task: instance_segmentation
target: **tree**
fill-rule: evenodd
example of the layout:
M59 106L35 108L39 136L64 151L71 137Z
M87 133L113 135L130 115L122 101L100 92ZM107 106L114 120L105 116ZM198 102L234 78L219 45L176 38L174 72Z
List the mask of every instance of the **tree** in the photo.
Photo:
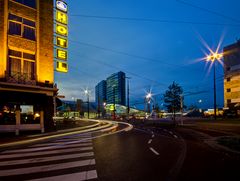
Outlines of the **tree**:
M165 105L168 110L168 112L172 112L173 116L174 124L175 122L175 114L176 112L181 110L183 106L182 104L183 102L183 98L182 93L183 95L183 91L182 87L177 84L178 83L173 82L168 88L164 95L164 99Z

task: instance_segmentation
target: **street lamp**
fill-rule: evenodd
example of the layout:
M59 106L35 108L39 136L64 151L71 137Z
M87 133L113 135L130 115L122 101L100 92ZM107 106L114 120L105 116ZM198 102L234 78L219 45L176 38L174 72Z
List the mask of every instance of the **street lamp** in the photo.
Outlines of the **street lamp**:
M131 79L131 77L126 77L127 79L127 116L129 116L130 109L129 96L129 79Z
M219 61L220 61L220 60L223 56L223 54L222 53L214 52L216 53L212 52L211 54L206 57L206 61L211 61L213 65L214 73L214 118L216 121L216 72L215 68L216 70L216 66L215 64L216 60Z
M89 90L86 89L84 92L87 97L87 106L88 118L89 120Z
M113 120L115 120L116 114L116 108L115 105L116 107L115 103L116 105L115 98L115 86L116 88L115 84L113 87L112 85L113 91Z
M150 103L152 96L151 92L147 93L147 95L145 97L145 98L147 102L147 109L149 114L150 112Z

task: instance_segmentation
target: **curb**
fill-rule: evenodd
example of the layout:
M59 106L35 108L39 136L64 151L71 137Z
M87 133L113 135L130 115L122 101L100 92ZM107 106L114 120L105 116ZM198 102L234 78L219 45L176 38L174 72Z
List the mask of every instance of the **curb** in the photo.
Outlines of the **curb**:
M213 148L219 150L224 150L224 151L236 154L238 154L239 156L240 152L240 151L238 151L231 149L228 147L222 145L217 142L217 139L224 137L233 137L231 136L220 136L222 137L218 137L206 140L204 142Z

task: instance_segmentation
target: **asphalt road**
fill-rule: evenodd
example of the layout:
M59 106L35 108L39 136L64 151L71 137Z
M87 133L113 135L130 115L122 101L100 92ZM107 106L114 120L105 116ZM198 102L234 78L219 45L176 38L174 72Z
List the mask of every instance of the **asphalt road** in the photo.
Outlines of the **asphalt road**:
M180 180L202 180L240 180L240 160L238 155L232 155L222 151L216 150L204 143L197 133L191 130L181 130L158 128L142 128L140 129L135 129L132 131L106 137L98 138L94 141L94 148L99 180Z
M58 181L65 180L69 181L82 180L99 180L106 181L110 180L114 181L143 180L149 181L153 180L160 181L182 180L187 181L219 180L236 181L240 180L240 159L239 155L229 153L222 150L218 150L210 146L204 142L205 134L201 134L194 129L189 128L151 127L136 127L130 131L125 131L115 134L113 133L127 126L122 125L116 129L111 129L107 132L85 133L80 133L61 137L43 141L26 146L7 150L0 153L0 181L24 180L47 181L45 180Z

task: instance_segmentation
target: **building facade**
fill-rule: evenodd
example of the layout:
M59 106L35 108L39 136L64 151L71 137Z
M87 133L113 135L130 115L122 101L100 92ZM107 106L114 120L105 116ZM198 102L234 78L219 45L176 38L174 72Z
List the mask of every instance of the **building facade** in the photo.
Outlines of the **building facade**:
M126 105L126 80L125 82L126 77L125 73L120 71L120 72L115 73L108 77L106 81L107 83L107 104L114 104Z
M57 89L54 83L54 58L53 31L54 27L53 12L53 0L0 0L0 84L0 126L7 125L13 125L17 129L33 129L40 126L42 131L53 126L53 122L52 120L54 103L53 98L57 93Z
M98 83L95 87L95 100L96 104L98 107L98 112L102 112L103 108L104 105L102 105L106 102L107 98L106 96L107 90L107 82L104 80L102 80L102 81Z
M235 109L239 109L240 105L240 40L239 40L235 43L225 47L224 50L224 104L225 108Z

